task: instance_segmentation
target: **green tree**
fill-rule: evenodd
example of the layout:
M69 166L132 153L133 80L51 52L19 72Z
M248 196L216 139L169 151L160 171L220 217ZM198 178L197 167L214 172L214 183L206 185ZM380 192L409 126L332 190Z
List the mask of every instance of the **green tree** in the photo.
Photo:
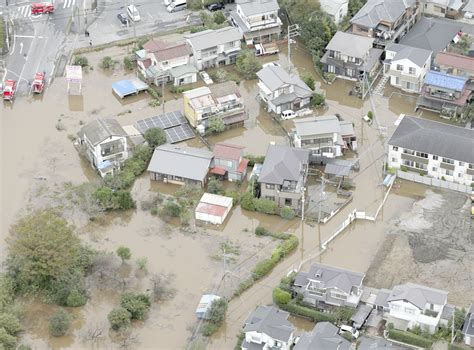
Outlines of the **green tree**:
M144 320L149 310L151 305L149 296L145 294L135 293L124 293L121 297L121 301L120 303L121 307L127 310L131 314L131 319L135 319Z
M224 193L224 187L221 181L215 178L213 178L208 182L207 191L208 192L214 194L218 194L220 195Z
M83 67L83 68L87 66L88 66L88 59L86 57L82 56L75 56L74 58L73 65L77 65Z
M261 199L256 199L254 200L254 204L256 211L267 214L274 214L276 213L277 205L275 201L263 198L259 198Z
M80 292L77 290L72 290L67 297L66 302L66 306L71 307L77 307L85 305L87 301L87 298L85 294Z
M181 216L180 215L182 210L181 206L173 201L167 201L160 211L160 215L165 219L168 219Z
M124 68L129 71L133 70L134 66L133 62L131 58L127 56L126 55L123 59Z
M125 260L129 260L130 259L132 254L131 253L130 248L123 246L119 246L116 251L117 255L121 258L122 262L125 262Z
M305 84L312 90L316 89L315 88L315 81L312 75L308 73L306 73L301 76L303 77L301 77Z
M236 65L237 69L242 76L246 79L250 80L251 79L256 79L256 73L262 68L261 64L254 54L254 53L247 49L240 51L236 61Z
M149 147L154 148L164 144L167 142L166 135L166 134L163 129L156 127L155 128L151 128L145 131L144 136L145 139L148 143Z
M10 335L16 335L21 329L20 321L19 320L17 316L11 313L3 312L1 313L0 314L0 328L4 328Z
M207 336L211 335L217 331L224 321L226 312L227 311L228 303L226 299L222 298L213 301L209 309L208 314L208 323L204 326L202 331L203 335Z
M117 331L120 330L125 329L130 326L131 322L131 314L126 309L122 307L120 307L113 309L107 316L112 329Z
M214 13L213 18L214 23L215 23L219 25L225 22L226 20L226 18L222 11L218 11Z
M295 212L294 211L291 207L286 206L282 208L280 212L280 216L284 219L288 220L292 220L295 216Z
M36 211L21 219L12 229L12 234L7 241L10 249L7 263L10 274L15 276L21 291L50 290L56 281L75 270L80 270L80 275L84 274L87 266L82 265L88 262L81 262L81 243L73 231L72 227L52 209Z
M288 304L288 301L289 303L291 299L291 295L288 292L281 289L277 287L273 291L273 300L276 305L281 305Z
M314 107L321 107L325 105L325 99L324 95L318 93L314 93L311 99L311 105Z
M214 117L209 118L207 128L207 132L210 134L223 132L225 129L225 124L221 118L217 116L212 116Z
M16 346L16 337L13 336L8 333L4 328L0 328L0 347L1 349L10 350L14 350Z
M246 192L242 195L240 203L242 208L249 211L255 211L254 197L253 196L250 192Z
M49 323L49 330L51 335L55 337L57 337L64 336L67 332L70 326L71 320L71 316L69 313L62 309L60 309L50 318Z
M148 261L146 257L142 257L137 259L136 263L139 270L146 271L147 267L147 261Z
M110 70L114 69L115 65L117 62L114 60L109 56L104 56L106 57L103 57L99 64L100 68L104 69L105 70Z

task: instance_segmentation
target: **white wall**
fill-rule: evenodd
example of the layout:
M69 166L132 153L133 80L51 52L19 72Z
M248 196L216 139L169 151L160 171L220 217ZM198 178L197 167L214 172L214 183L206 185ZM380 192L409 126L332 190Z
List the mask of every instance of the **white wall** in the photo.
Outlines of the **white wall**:
M412 328L415 326L419 326L433 333L438 324L441 316L441 311L439 311L437 317L432 317L424 315L421 310L414 305L410 303L400 300L389 302L389 313L391 317L399 319L408 321L408 327ZM438 310L440 307L442 310L442 306L438 306Z
M266 334L262 333L254 332L246 332L245 336L245 340L250 343L265 344L268 346L265 348L271 349L273 345L274 346L275 346L277 341ZM293 342L293 335L291 335L291 336L288 343L282 342L280 342L281 346L280 350L290 350L290 346Z

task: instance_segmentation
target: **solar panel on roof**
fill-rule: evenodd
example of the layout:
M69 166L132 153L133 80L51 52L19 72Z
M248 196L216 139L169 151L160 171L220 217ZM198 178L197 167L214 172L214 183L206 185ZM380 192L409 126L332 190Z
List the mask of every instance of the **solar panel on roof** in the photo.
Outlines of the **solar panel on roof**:
M169 112L161 115L152 117L137 121L136 125L137 125L139 132L143 133L150 128L158 127L164 130L180 125L187 124L187 121L183 114L179 111L172 111L174 112Z
M167 137L167 141L170 143L175 143L190 139L195 137L195 135L193 131L189 125L187 124L181 124L183 125L176 126L171 128L165 129L165 132Z

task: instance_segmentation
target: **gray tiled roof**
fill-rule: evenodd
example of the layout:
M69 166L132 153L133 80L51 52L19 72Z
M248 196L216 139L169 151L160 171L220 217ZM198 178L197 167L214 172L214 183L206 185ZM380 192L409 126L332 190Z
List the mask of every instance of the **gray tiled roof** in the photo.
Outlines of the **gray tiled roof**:
M148 171L181 177L198 181L203 181L208 172L212 157L212 153L206 150L187 147L183 147L172 145L163 145L156 148L153 154L152 158L148 167Z
M279 10L279 6L277 0L238 0L236 3L240 6L242 11L245 16L251 16L271 12Z
M409 348L394 344L382 338L372 338L367 336L363 336L358 339L359 344L357 348L359 350L380 350L384 349L391 350L396 350L409 349Z
M401 39L400 44L424 49L432 51L435 56L439 51L443 51L461 29L461 25L452 20L451 23L441 22L431 18L421 17L420 19L405 36Z
M298 136L308 136L325 134L334 133L341 133L341 126L339 121L336 116L323 116L321 117L311 117L299 119L295 120L294 125Z
M339 329L334 325L328 322L318 322L311 332L305 332L300 338L300 339L294 348L294 350L349 350L352 344L338 334Z
M415 5L415 0L368 0L365 4L354 16L350 21L351 23L370 28L375 28L381 21L390 22L396 21L405 11L409 7Z
M257 73L258 78L272 91L274 91L286 84L291 85L295 85L301 89L300 94L305 91L311 94L312 92L310 88L300 79L298 75L294 74L289 74L280 66L271 65L266 67L265 67L258 72ZM295 88L295 93L299 93L296 90Z
M108 138L112 136L128 136L117 120L113 119L95 119L83 127L78 134L81 138L85 135L90 142L95 146Z
M261 173L258 180L259 183L283 184L284 180L297 181L300 179L304 164L308 164L309 158L309 150L292 148L288 146L276 145L270 145L267 151Z
M230 26L219 29L215 30L210 29L199 32L192 34L186 35L185 38L190 42L193 49L197 51L203 50L208 48L243 39L240 33L237 28Z
M334 51L341 52L341 54L362 59L364 60L368 57L369 51L373 46L374 38L365 37L358 35L341 31L337 31L330 41L326 47L326 50L330 50Z
M471 304L469 310L468 310L466 315L462 332L465 335L474 336L474 304Z
M431 56L431 51L419 48L398 44L392 44L386 47L386 51L392 51L397 52L392 60L393 61L404 59L408 59L417 65L422 68L425 63Z
M361 286L364 278L366 274L351 271L322 264L315 263L311 265L309 272L307 275L307 279L315 280L321 282L321 288L329 289L330 288L337 288L345 293L349 294L353 286ZM297 281L301 282L303 280L301 278ZM321 277L316 277L317 274ZM300 285L307 284L305 283Z
M389 302L391 301L404 300L409 302L420 309L424 309L427 303L439 305L443 305L446 303L448 292L412 283L407 283L402 285L398 285L393 288L391 293L387 300Z
M468 129L428 120L409 116L405 116L402 120L390 139L388 145L396 146L455 160L474 164L474 130Z
M244 332L251 332L253 331L267 335L274 339L285 342L287 343L295 330L294 326L288 321L289 313L272 306L259 306L250 316L246 322L244 329Z
M384 289L380 289L377 294L374 304L376 306L388 307L387 300L390 295L391 291L392 290Z

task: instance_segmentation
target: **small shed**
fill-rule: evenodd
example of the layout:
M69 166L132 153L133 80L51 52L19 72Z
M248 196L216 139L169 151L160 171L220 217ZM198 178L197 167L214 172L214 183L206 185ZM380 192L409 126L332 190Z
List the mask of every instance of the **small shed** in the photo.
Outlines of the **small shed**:
M121 98L123 98L130 95L137 94L142 91L143 91L147 90L149 86L145 83L138 79L134 79L132 80L124 79L126 80L121 80L112 84L112 88L116 95L120 97Z
M203 295L200 301L196 310L196 315L198 319L209 319L208 312L213 301L221 299L219 296L211 294L207 294Z
M195 219L215 224L222 224L225 220L232 207L232 198L214 194L204 193L202 197L195 210Z

